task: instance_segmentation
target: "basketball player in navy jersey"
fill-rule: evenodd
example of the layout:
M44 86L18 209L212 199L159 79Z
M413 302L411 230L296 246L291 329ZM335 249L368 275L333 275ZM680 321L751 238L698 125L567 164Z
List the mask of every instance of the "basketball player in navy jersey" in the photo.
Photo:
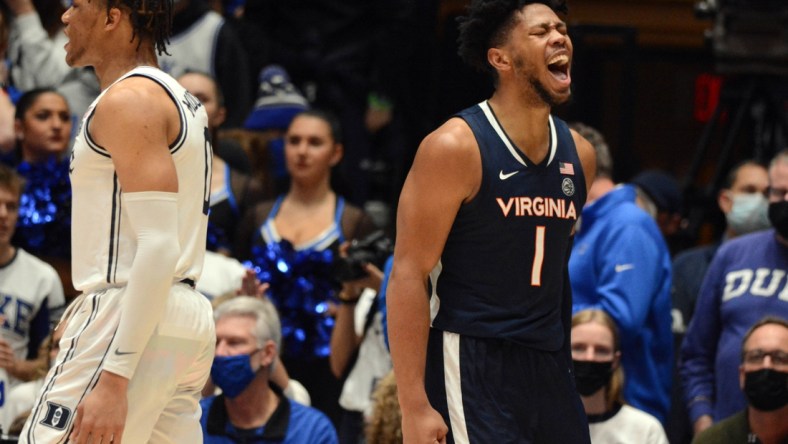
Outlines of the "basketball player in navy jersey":
M65 46L69 66L93 66L103 91L85 113L73 150L70 167L73 190L72 240L73 281L82 294L60 342L60 351L22 433L20 442L27 443L195 443L202 442L199 401L200 393L211 368L215 337L210 303L192 287L200 275L205 250L212 153L204 107L175 80L158 69L156 51L164 52L171 21L171 0L74 0L62 18L69 41Z
M461 25L459 54L473 66L491 72L497 84L493 97L456 115L423 140L402 192L398 212L395 258L388 293L390 343L402 411L404 443L589 443L584 411L574 388L568 347L572 297L566 270L573 229L596 170L592 145L550 114L552 106L565 102L570 96L572 45L565 25L555 11L566 12L563 2L541 2L518 0L473 0Z

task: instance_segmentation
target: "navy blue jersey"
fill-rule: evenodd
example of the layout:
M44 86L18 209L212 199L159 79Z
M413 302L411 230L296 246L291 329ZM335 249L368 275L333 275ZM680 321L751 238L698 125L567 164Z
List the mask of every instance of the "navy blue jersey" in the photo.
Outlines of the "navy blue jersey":
M565 333L562 321L562 300L569 291L565 277L572 230L586 198L585 178L571 133L564 121L549 116L549 151L542 163L534 164L517 149L502 129L486 101L458 113L472 129L480 150L482 169L482 181L477 195L459 209L447 239L439 264L431 275L432 290L433 328L475 337L504 339L547 351L555 351L563 346Z

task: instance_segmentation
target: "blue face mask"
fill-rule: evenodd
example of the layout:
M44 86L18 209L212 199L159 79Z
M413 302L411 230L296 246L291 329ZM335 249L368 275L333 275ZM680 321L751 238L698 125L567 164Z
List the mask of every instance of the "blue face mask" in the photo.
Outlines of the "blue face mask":
M211 377L214 383L221 388L225 396L231 398L235 398L243 392L255 378L256 373L252 368L249 354L231 356L215 356L211 369Z

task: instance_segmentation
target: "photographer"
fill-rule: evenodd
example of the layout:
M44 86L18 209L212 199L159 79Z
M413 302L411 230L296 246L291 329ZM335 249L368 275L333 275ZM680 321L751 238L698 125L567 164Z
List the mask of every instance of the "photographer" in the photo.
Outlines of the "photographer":
M336 311L335 325L331 339L331 353L329 357L332 372L336 377L345 380L339 402L342 409L342 416L338 430L340 444L357 444L363 435L364 415L370 407L371 394L378 381L391 370L390 355L383 339L382 317L378 296L383 278L383 273L378 266L368 262L362 267L366 275L360 279L344 282L339 297L339 304Z

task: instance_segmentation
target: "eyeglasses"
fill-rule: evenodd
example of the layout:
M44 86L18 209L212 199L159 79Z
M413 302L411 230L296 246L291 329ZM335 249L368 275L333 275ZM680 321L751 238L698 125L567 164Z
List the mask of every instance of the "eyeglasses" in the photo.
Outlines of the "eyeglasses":
M773 366L788 366L788 353L780 350L770 351L766 351L759 349L753 349L755 350L746 351L743 355L743 361L748 364L753 365L758 365L762 364L766 356L770 356Z
M776 199L781 200L785 198L786 194L788 194L788 189L783 188L779 188L769 187L767 190L768 197L771 199Z

